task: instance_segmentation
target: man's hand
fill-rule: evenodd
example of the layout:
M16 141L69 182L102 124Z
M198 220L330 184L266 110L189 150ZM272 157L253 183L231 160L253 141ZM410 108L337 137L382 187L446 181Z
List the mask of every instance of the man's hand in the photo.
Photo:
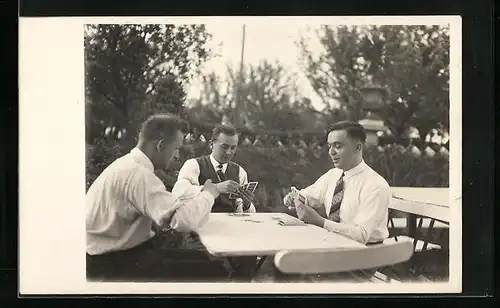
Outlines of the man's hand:
M294 197L292 192L291 192L286 195L285 196L283 200L285 206L287 206L289 208L293 208L294 206Z
M220 191L217 186L217 184L212 183L212 180L208 179L204 184L202 191L207 191L211 194L212 194L214 198L216 198L220 195Z
M220 192L220 193L227 194L231 193L236 191L240 186L237 182L230 180L228 180L223 182L215 184Z
M315 225L321 227L323 227L325 219L318 214L314 209L307 205L299 201L296 201L295 204L298 218L306 223Z

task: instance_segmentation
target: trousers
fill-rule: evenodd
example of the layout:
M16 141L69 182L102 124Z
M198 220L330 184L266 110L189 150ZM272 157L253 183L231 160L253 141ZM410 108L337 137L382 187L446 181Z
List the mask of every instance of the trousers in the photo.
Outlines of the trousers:
M228 273L222 262L209 259L204 252L193 250L188 251L162 248L158 238L154 238L142 244L127 250L111 252L100 255L86 255L86 272L88 281L143 282L212 282L227 281L228 277Z

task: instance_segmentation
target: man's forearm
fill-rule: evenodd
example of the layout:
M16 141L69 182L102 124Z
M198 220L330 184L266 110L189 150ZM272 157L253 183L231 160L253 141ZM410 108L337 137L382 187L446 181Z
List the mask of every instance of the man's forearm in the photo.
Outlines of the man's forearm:
M188 232L195 231L199 228L203 226L206 222L211 211L214 203L214 196L206 191L202 191L195 197L191 199L184 201L182 205L178 208L174 215L170 224L171 227L181 232Z
M368 238L366 230L360 226L351 225L343 223L338 223L327 219L326 218L322 227L330 231L338 233L343 235L363 244L365 244L368 242Z

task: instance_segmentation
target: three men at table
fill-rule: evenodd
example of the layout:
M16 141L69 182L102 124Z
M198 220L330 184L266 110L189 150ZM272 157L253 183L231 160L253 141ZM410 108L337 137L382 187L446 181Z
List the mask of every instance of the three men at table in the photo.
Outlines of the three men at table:
M187 262L174 258L165 264L164 250L155 245L152 224L185 232L195 231L207 221L210 211L256 212L249 195L240 200L232 200L225 196L247 181L247 172L232 161L238 142L238 137L234 129L221 126L214 129L210 145L213 152L208 156L188 160L182 168L172 193L168 192L160 179L154 174L154 170L167 168L171 160L178 155L178 150L188 129L188 123L172 115L157 115L149 118L140 129L138 144L131 152L116 160L103 171L91 186L86 194L87 272L89 278L138 278L151 279L168 277L178 279L200 275L206 278L223 277L226 273L223 267L202 257ZM362 152L366 134L362 126L351 122L341 122L333 125L328 134L329 153L336 167L328 171L309 187L301 190L307 201L302 203L289 194L283 199L286 205L295 204L299 218L304 221L347 236L359 242L367 244L381 242L388 236L386 221L391 194L388 183L362 160ZM255 262L249 259L246 264Z
M329 153L335 167L329 170L319 178L316 182L299 191L306 199L305 204L291 193L285 196L284 203L289 206L295 205L298 217L305 222L319 226L333 232L339 233L364 244L374 244L383 242L389 235L387 226L388 208L392 195L390 188L386 180L365 163L362 156L366 135L364 128L359 123L344 121L333 124L329 129L327 137Z

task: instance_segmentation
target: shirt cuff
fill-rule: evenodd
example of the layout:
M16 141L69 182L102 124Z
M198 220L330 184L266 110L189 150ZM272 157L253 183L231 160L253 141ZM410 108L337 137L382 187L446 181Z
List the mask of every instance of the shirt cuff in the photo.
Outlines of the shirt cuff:
M328 230L331 231L336 231L336 223L333 221L326 219L325 218L323 228Z
M256 209L253 203L251 203L249 207L246 209L244 209L244 212L249 213L255 213L256 211Z
M199 195L204 197L211 205L215 202L215 198L210 192L201 190L199 194Z

